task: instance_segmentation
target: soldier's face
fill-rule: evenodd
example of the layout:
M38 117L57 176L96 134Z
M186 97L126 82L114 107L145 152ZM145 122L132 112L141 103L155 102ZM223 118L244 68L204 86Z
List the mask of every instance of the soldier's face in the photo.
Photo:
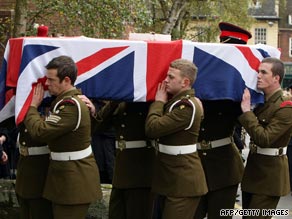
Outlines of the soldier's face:
M52 95L57 96L63 92L64 90L64 79L61 83L60 80L57 76L57 69L48 69L47 71L46 78L47 76L46 84L48 87L49 93Z
M277 75L274 76L271 69L272 69L273 64L271 63L261 63L259 67L257 79L258 79L257 83L257 87L258 89L263 91L266 94L268 94L274 91L274 90L279 84L279 76Z
M184 86L185 88L185 82L183 77L181 76L180 71L180 70L173 68L170 67L168 71L167 75L164 81L166 82L166 89L167 93L174 95L179 93L182 89Z

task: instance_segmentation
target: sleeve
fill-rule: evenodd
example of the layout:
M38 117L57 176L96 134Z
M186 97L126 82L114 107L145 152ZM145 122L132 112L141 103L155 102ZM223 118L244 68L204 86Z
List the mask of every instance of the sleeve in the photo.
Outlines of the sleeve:
M93 132L98 131L105 130L108 126L109 128L110 121L112 116L119 106L120 102L114 101L109 101L98 111L92 121L92 126Z
M78 109L75 102L66 100L59 104L53 113L46 118L44 121L39 114L39 113L35 107L30 107L25 118L24 123L29 132L33 138L41 138L45 141L62 136L63 135L74 130L78 121Z
M269 147L279 140L283 135L291 130L292 126L292 107L282 107L275 111L273 116L270 120L268 124L264 125L260 124L256 115L252 112L248 112L244 113L239 117L239 121L246 130L255 143L256 144L262 147ZM277 145L280 146L282 145Z
M157 102L152 103L149 110L146 120L145 128L146 136L150 138L157 138L172 134L185 129L189 126L192 118L193 110L194 110L192 105L184 101L180 101L179 103L175 105L171 111L164 114L164 103L159 101L155 101Z

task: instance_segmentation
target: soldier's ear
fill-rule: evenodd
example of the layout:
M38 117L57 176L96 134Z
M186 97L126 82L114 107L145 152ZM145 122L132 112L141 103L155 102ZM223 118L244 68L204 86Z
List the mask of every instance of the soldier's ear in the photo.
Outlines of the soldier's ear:
M190 79L186 77L184 77L182 83L183 87L189 87L190 85Z
M280 82L280 76L279 75L275 75L274 78L276 81L276 82Z
M67 83L71 83L71 79L67 76L65 76L64 81Z

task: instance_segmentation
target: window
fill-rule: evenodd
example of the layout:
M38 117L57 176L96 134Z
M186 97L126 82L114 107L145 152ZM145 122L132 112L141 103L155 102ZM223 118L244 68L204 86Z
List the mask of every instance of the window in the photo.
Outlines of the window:
M292 57L292 39L290 36L289 41L289 57Z
M255 28L255 44L264 44L268 43L266 41L266 28Z
M288 24L291 25L292 25L292 15L290 15L292 14L288 15Z

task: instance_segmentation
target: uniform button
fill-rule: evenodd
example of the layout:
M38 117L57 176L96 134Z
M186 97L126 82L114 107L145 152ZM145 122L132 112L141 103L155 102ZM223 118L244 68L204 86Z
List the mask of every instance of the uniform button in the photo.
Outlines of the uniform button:
M26 145L26 142L22 142L22 145Z
M26 130L25 128L24 132L28 132L27 128Z
M201 153L205 156L208 154L205 152Z
M205 131L205 128L201 128L201 131Z
M139 113L140 117L142 114L140 111Z
M124 139L124 138L121 134L120 139Z
M125 112L122 114L125 116L128 114Z
M121 127L124 128L125 126L125 124L121 124Z

